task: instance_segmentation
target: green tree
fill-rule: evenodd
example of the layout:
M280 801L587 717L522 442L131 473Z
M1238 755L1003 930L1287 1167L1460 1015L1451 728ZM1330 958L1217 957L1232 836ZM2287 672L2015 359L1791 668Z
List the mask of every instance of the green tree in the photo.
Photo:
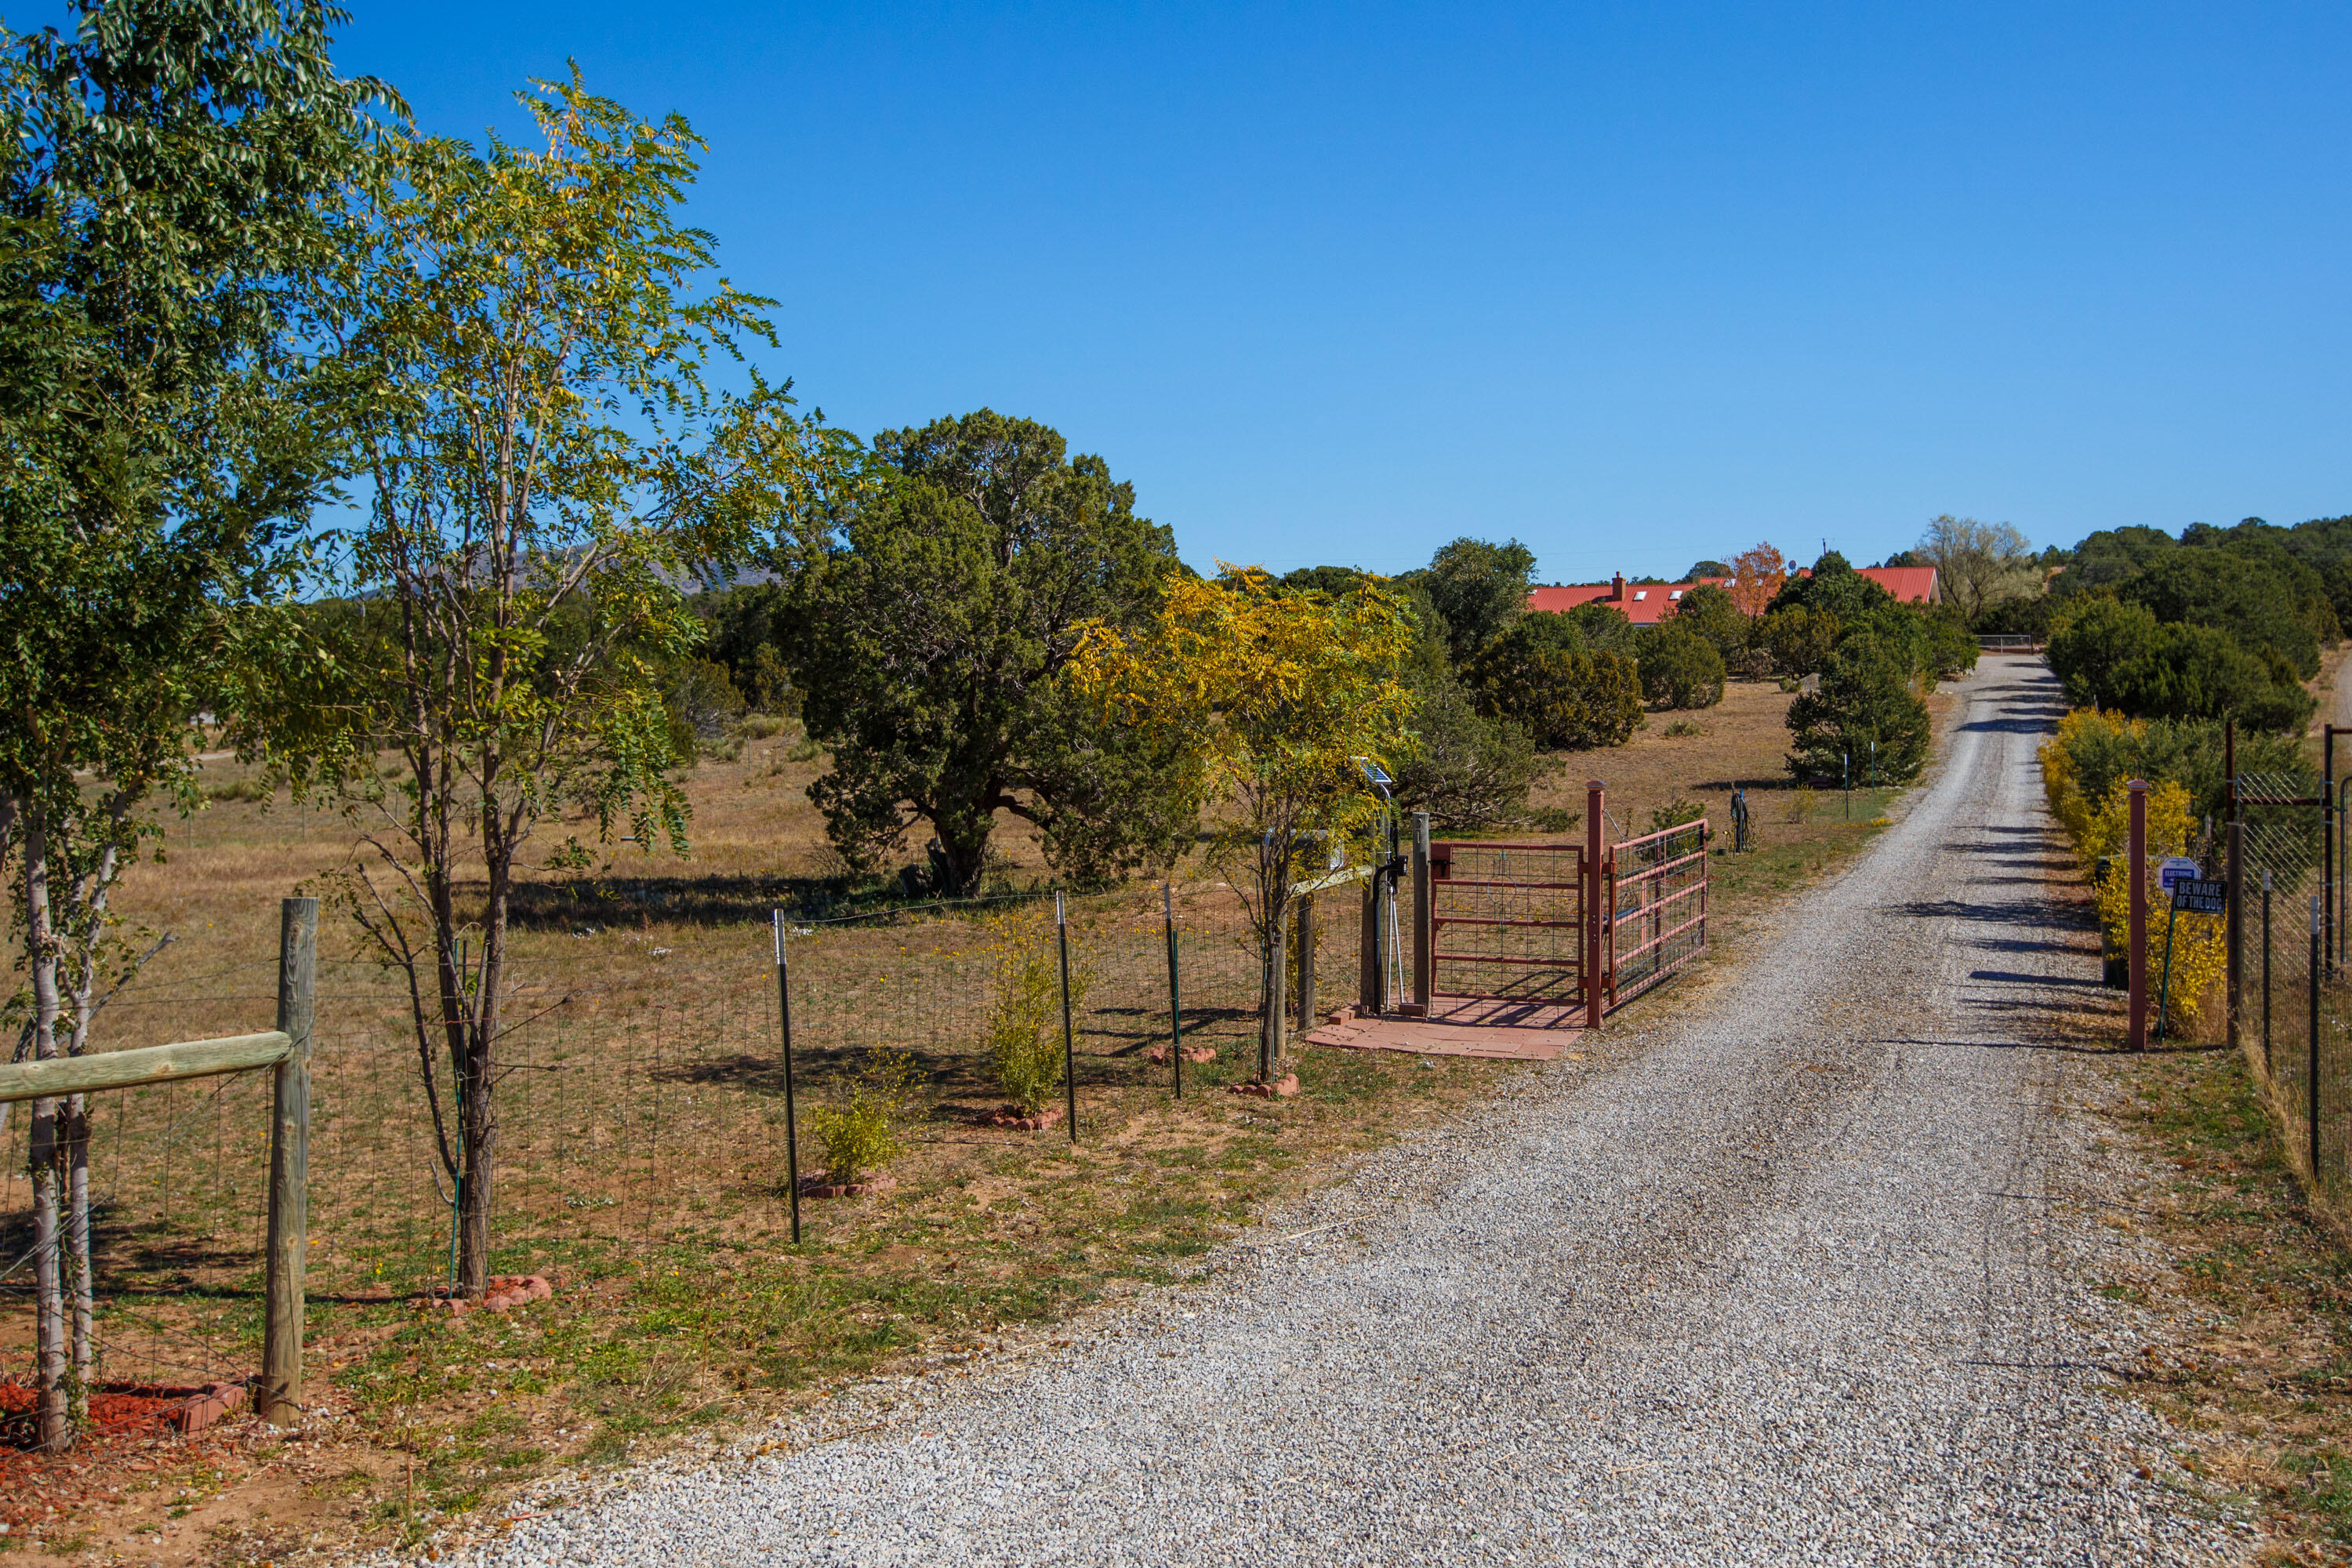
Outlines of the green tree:
M1690 630L1706 640L1727 666L1746 656L1755 627L1748 618L1738 610L1731 594L1721 586L1704 584L1687 592L1675 606L1669 624Z
M1480 714L1471 693L1449 675L1419 689L1419 706L1412 726L1413 747L1395 771L1394 797L1401 810L1428 810L1435 825L1449 831L1471 830L1517 819L1526 814L1529 788L1541 767L1526 728L1511 721Z
M2147 606L2158 619L2224 630L2243 648L2273 650L2304 679L2318 674L2322 642L2334 643L2338 634L2317 573L2256 542L2243 548L2181 548L2159 555L2116 590L2119 599Z
M334 441L313 416L320 382L290 343L292 300L322 247L321 208L357 148L368 85L339 79L330 58L327 13L310 5L126 0L78 5L72 36L0 34L7 135L0 155L0 841L15 866L12 934L25 975L19 1052L42 1059L86 1050L98 1007L140 960L124 943L110 894L170 804L194 809L199 710L215 701L242 650L268 631L254 604L282 587L289 539L333 478ZM38 1440L53 1451L70 1444L76 1401L94 1373L87 1113L80 1096L34 1100L29 1126Z
M753 710L765 713L794 718L799 715L800 697L785 660L779 617L787 608L787 593L782 584L757 582L698 596L693 607L708 626L708 656L727 668L730 681Z
M1100 457L1068 457L1063 437L1048 426L985 410L877 437L877 477L835 532L807 551L793 574L782 628L811 733L833 749L834 768L810 787L835 845L852 864L866 868L897 847L916 821L929 823L942 891L965 894L980 886L999 812L1036 824L1052 863L1083 880L1170 858L1190 842L1195 821L1177 756L1137 726L1113 726L1060 679L1088 625L1131 630L1148 621L1180 567L1169 530L1136 514L1132 485L1114 480Z
M1446 624L1451 661L1457 669L1525 613L1536 559L1533 552L1515 539L1501 545L1464 536L1438 549L1428 567L1410 577L1423 587Z
M1836 616L1799 604L1770 612L1762 618L1756 634L1769 655L1774 668L1781 674L1800 677L1819 672L1826 664L1837 642L1840 628Z
M1725 660L1707 639L1677 621L1671 621L1649 634L1642 647L1639 658L1639 674L1643 697L1653 704L1677 710L1704 709L1721 700L1726 677Z
M2278 731L2298 731L2307 723L2315 703L2275 650L2250 651L2221 628L2160 621L2147 607L2099 595L2078 600L2061 610L2053 623L2048 658L2072 705L2114 710L2137 718L2211 721L2233 715L2243 726Z
M1612 652L1626 657L1630 662L1636 651L1640 636L1625 614L1607 603L1589 602L1556 615L1559 625L1573 629L1579 648L1591 652Z
M1786 765L1799 780L1840 778L1849 758L1856 778L1872 764L1881 781L1904 784L1916 777L1929 755L1929 720L1925 702L1911 689L1902 663L1873 637L1860 635L1839 644L1822 672L1819 691L1802 694L1790 704L1786 721L1793 741Z
M1463 675L1481 713L1521 724L1541 750L1577 749L1623 744L1642 722L1642 691L1635 660L1612 651L1588 652L1570 616L1538 614L1525 616L1477 655Z
M1801 607L1829 616L1843 625L1853 625L1878 607L1897 603L1885 588L1856 572L1841 553L1825 551L1807 576L1790 576L1772 601L1768 613Z
M1723 562L1707 559L1702 559L1693 563L1680 580L1686 582L1702 582L1706 579L1730 579L1734 574L1734 567Z
M345 888L353 918L408 985L415 1045L440 1161L458 1189L458 1289L478 1296L488 1275L512 895L551 814L606 842L623 823L635 841L686 849L688 804L668 771L689 754L670 711L663 678L700 644L703 627L676 586L705 564L739 559L789 510L808 505L833 447L791 410L788 395L746 366L742 393L720 391L705 366L773 336L758 300L709 279L710 238L677 222L702 144L680 118L648 123L584 89L576 78L524 94L544 149L391 136L355 197L319 328L360 387L350 412L367 489L352 568L358 622L312 697L342 728L324 770L370 823ZM585 862L578 831L543 851L551 866ZM384 750L398 760L388 782L374 764Z

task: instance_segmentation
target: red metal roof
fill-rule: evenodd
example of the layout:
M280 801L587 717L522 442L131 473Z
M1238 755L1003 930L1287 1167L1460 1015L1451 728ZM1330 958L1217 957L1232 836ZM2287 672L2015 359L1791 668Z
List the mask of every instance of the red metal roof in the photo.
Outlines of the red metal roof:
M1621 577L1603 584L1541 585L1531 589L1527 608L1532 611L1562 612L1593 602L1606 602L1637 626L1654 626L1672 613L1685 595L1702 583L1720 585L1727 580L1717 577L1673 584L1630 584ZM1857 569L1862 575L1878 584L1900 602L1917 604L1931 602L1936 591L1937 569L1930 567L1873 567ZM1810 569L1801 569L1797 575L1810 575Z

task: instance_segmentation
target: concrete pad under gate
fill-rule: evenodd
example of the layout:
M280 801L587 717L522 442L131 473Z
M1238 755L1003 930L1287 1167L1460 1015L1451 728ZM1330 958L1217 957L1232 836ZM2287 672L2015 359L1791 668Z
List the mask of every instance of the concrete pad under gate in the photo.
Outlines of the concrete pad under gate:
M1505 1059L1551 1060L1584 1032L1574 1024L1581 1009L1559 1002L1439 996L1433 998L1429 1017L1358 1016L1348 1009L1303 1037L1304 1043L1344 1048L1393 1050L1417 1054L1461 1056Z

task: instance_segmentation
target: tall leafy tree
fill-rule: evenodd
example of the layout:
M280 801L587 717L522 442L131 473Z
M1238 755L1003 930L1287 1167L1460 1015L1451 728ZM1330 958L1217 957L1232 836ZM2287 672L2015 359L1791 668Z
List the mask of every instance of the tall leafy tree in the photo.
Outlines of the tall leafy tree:
M2095 595L2080 598L2062 609L2053 623L2048 658L2072 705L2118 710L2129 716L2178 720L2216 720L2230 716L2254 729L2300 732L2315 704L2284 658L2273 651L2247 649L2222 628L2162 621L2144 605Z
M1587 630L1598 626L1605 636L1633 637L1622 615L1606 607L1587 605L1565 614L1540 612L1524 616L1473 658L1463 678L1482 713L1524 726L1537 746L1549 751L1624 744L1643 721L1643 700L1637 663L1630 654L1591 647Z
M339 15L319 5L254 0L118 0L75 6L75 34L5 35L0 169L0 835L15 862L13 932L24 970L19 1053L44 1058L84 1049L108 988L139 956L122 948L110 894L171 803L193 806L196 711L219 695L249 626L238 610L274 589L289 540L331 478L334 440L312 416L319 386L288 332L298 288L322 252L322 209L358 147L368 86L335 75L327 29ZM77 1098L34 1101L31 1126L40 1442L54 1449L70 1442L73 1404L93 1373L86 1116Z
M1171 858L1189 843L1194 821L1176 756L1143 731L1110 725L1061 679L1088 625L1137 629L1154 614L1169 582L1182 574L1170 530L1136 514L1132 485L1114 479L1102 458L1068 455L1064 438L1047 426L985 410L877 437L869 483L830 531L803 549L776 621L813 734L831 747L835 765L810 788L835 845L854 866L873 867L920 823L933 834L932 864L943 891L966 894L981 883L1000 812L1034 823L1055 866L1084 880Z
M1459 668L1525 613L1536 561L1534 553L1515 538L1501 544L1464 536L1439 548L1426 569L1412 574L1412 580L1423 588L1445 623L1452 662Z
M2030 542L2014 526L1941 514L1930 521L1914 553L1937 568L1939 593L1973 624L1988 608L2005 600L2026 596L2038 590L2040 576Z
M1906 783L1918 775L1929 753L1930 728L1927 704L1914 689L1904 662L1870 636L1856 636L1841 642L1823 668L1819 691L1801 694L1790 705L1785 721L1793 742L1786 765L1797 779L1838 779L1849 762L1856 778L1872 766L1882 782Z
M532 856L551 866L582 862L582 833L687 847L688 804L667 773L691 742L670 721L661 677L705 635L678 587L705 564L739 559L822 484L832 446L756 368L743 368L744 392L721 391L708 368L773 336L761 300L710 277L712 239L677 221L702 144L679 117L647 122L583 89L576 75L524 95L542 145L391 137L353 202L317 326L356 385L350 413L367 493L351 569L362 615L312 696L341 742L331 769L366 826L346 890L358 924L409 985L415 1037L442 1163L458 1191L458 1289L474 1296L486 1287L496 1173L510 901ZM387 751L397 760L387 782L374 763Z
M1763 616L1788 579L1790 564L1780 551L1764 542L1735 556L1727 588L1738 611L1753 622Z
M1153 618L1131 632L1100 623L1088 627L1073 668L1074 683L1118 722L1150 736L1181 759L1190 799L1212 809L1210 858L1241 902L1256 941L1261 967L1261 1079L1275 1072L1281 1032L1284 956L1298 879L1315 847L1367 834L1382 806L1361 764L1369 759L1392 770L1412 746L1412 693L1401 676L1419 634L1402 600L1371 577L1347 592L1283 591L1261 571L1231 568L1213 583L1187 575L1174 580Z
M1669 624L1689 630L1706 639L1727 663L1745 656L1755 628L1751 620L1738 610L1736 600L1727 588L1711 584L1703 584L1688 591L1675 606Z

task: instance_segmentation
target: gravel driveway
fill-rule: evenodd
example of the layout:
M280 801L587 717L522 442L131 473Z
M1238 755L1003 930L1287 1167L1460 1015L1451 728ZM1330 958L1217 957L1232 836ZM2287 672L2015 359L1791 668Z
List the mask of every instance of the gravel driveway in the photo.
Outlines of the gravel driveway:
M2042 816L2033 748L2060 705L2038 664L1987 659L1937 778L1852 869L1802 899L1727 973L1644 1007L1649 1031L1545 1069L1461 1126L1412 1142L1224 1251L1212 1280L1083 1325L1072 1348L986 1364L963 1383L916 1378L862 1389L833 1420L879 1428L779 1454L657 1468L621 1492L522 1522L491 1553L502 1563L2073 1563L2205 1562L2244 1555L2248 1528L2168 1483L2162 1425L2102 1388L2100 1370L2137 1353L2140 1319L2095 1295L2103 1258L2133 1243L2098 1222L2118 1180L2059 1108L2084 1058L2032 1045L2041 1008L2095 983L2096 959L2042 900L2041 865L2057 850Z

